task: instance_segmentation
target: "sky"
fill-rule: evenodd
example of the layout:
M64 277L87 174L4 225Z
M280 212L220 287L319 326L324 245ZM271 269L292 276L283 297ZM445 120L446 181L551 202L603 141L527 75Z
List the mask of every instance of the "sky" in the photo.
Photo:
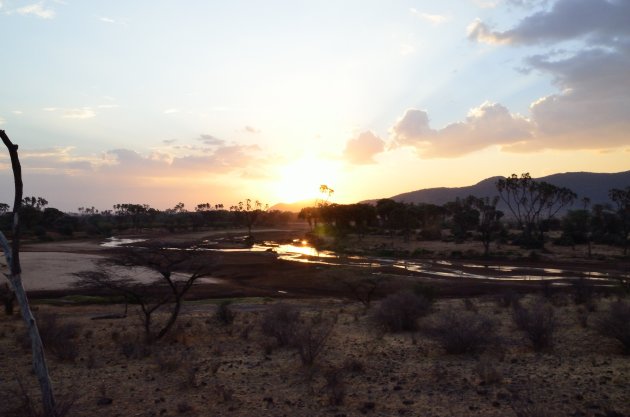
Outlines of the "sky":
M70 212L86 206L109 210L115 203L145 203L162 210L183 202L190 211L199 203L232 205L249 198L271 204L318 197L321 183L335 190L331 201L349 203L430 187L471 185L490 176L529 172L534 177L573 171L614 172L630 170L630 0L375 0L267 1L137 0L133 1L49 0L0 0L0 126L19 147L26 195L42 196L54 207ZM13 201L13 187L8 152L0 152L0 203Z

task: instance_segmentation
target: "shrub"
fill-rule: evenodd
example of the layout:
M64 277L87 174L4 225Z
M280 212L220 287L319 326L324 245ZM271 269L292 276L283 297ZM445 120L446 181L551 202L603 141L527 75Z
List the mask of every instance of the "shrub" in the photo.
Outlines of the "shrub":
M287 346L291 343L298 324L300 315L299 311L292 306L283 303L279 303L271 306L264 314L263 316L261 325L263 334L275 338L277 342L278 346Z
M77 323L71 322L61 323L56 315L52 314L43 314L38 317L38 328L42 342L46 350L50 351L59 361L74 361L78 355L78 344L76 340L80 332L80 327Z
M343 404L346 392L346 385L343 377L344 375L344 369L342 368L340 369L334 368L329 370L324 373L324 377L326 381L325 389L328 394L328 401L331 406L337 406Z
M291 341L291 345L297 348L299 354L303 365L312 365L322 351L333 328L333 322L329 322L321 321L313 321L301 325L295 332Z
M218 305L215 316L218 322L224 325L228 325L232 324L235 318L235 313L230 307L231 301L227 300L222 302Z
M436 320L436 324L429 330L429 336L436 340L447 353L452 354L460 354L477 352L483 349L489 344L496 342L494 322L482 315L466 311L456 311L450 310L441 313Z
M375 313L374 318L379 325L392 332L411 331L418 330L417 320L421 317L429 313L431 306L431 302L425 298L409 292L401 292L392 294L383 299L379 307Z
M625 354L630 354L630 303L622 301L617 301L611 305L609 309L595 324L597 331L604 336L615 339L622 344Z
M496 299L497 305L500 307L507 308L516 305L522 297L522 295L513 290L507 290L499 294Z
M529 308L516 304L513 309L513 319L518 328L523 331L532 344L535 351L541 351L552 347L553 343L553 337L556 327L556 323L553 306L538 298Z

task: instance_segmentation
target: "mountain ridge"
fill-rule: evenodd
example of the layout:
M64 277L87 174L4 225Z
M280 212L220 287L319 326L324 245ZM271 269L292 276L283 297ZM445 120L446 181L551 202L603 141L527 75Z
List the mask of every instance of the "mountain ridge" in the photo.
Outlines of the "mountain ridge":
M612 188L624 188L630 185L630 170L614 173L597 173L585 171L558 173L532 179L539 181L544 181L560 187L567 187L579 196L571 209L582 205L581 200L585 197L590 198L592 204L602 204L609 203L608 191ZM499 196L495 185L497 180L506 177L498 176L493 176L480 181L474 185L459 187L441 187L421 189L388 197L396 201L410 203L422 203L442 205L447 202L473 195L479 197L488 197ZM374 203L380 199L363 200L362 203Z
M591 199L591 204L602 204L609 203L608 191L612 188L624 188L630 185L630 170L614 173L599 173L584 171L557 173L532 179L539 181L545 181L557 186L569 188L578 195L576 202L569 209L582 207L582 198L587 197ZM489 197L498 196L496 185L497 180L506 177L500 176L493 176L484 179L472 185L457 187L439 187L420 189L382 198L390 198L396 201L416 204L421 203L442 205L457 198L464 198L470 195L481 197ZM316 205L317 199L287 203L278 203L271 207L272 210L299 212L301 208ZM363 203L374 204L381 198L359 201ZM501 201L498 206L500 210L508 210Z

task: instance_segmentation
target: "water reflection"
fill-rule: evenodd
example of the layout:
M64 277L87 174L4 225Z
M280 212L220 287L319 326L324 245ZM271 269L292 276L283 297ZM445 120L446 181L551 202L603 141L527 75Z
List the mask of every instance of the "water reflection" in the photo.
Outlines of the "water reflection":
M215 248L219 243L215 241L204 241L202 245L190 249L231 253L243 252L248 253L254 252L274 254L280 260L321 265L338 266L346 266L375 269L389 267L420 274L426 277L464 279L496 280L505 281L553 281L586 279L603 283L611 283L621 279L626 280L630 279L629 274L613 275L607 272L597 271L587 271L553 268L541 268L525 266L499 265L491 265L471 262L460 264L445 260L433 260L426 261L393 259L389 258L339 254L332 251L321 251L312 246L306 241L295 239L291 243L283 244L272 241L267 241L248 247L226 248ZM101 244L106 247L116 247L127 244L145 241L147 239L120 239L113 237Z

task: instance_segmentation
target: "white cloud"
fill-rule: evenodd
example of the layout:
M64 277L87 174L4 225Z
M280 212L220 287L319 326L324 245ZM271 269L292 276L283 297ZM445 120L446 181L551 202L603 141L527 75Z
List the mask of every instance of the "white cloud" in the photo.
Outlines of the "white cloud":
M102 105L98 105L97 108L102 109L108 109L119 108L120 106L116 104L100 104Z
M18 110L13 110L12 113L16 115L22 115L23 113L22 111Z
M5 123L5 119L1 117L0 118L0 125L6 124Z
M116 20L113 19L108 17L103 16L98 18L101 22L113 24L117 23Z
M54 112L60 109L56 107L45 107L47 108L43 108L42 110L48 112Z
M375 155L384 151L384 141L371 131L365 131L360 133L354 138L347 141L343 154L345 159L352 164L370 164L375 163L374 158Z
M446 22L450 20L450 16L420 12L414 8L410 8L410 12L416 16L424 20L429 22L434 25L438 25Z
M441 129L434 129L430 127L428 115L425 111L409 108L390 130L393 147L404 146L414 147L420 156L431 158L436 157L455 157L483 149L493 145L504 145L520 142L531 138L532 132L532 126L530 121L519 115L512 114L503 105L487 102L476 108L471 109L465 121L450 124Z
M95 117L96 113L89 107L85 107L81 108L74 108L64 109L62 118L73 119L87 119Z
M163 114L172 114L179 113L180 111L180 110L175 108L171 108L163 111Z
M47 19L51 19L55 17L55 11L51 9L47 9L40 3L37 3L25 6L24 6L16 10L18 14L25 15L33 15L40 18Z

